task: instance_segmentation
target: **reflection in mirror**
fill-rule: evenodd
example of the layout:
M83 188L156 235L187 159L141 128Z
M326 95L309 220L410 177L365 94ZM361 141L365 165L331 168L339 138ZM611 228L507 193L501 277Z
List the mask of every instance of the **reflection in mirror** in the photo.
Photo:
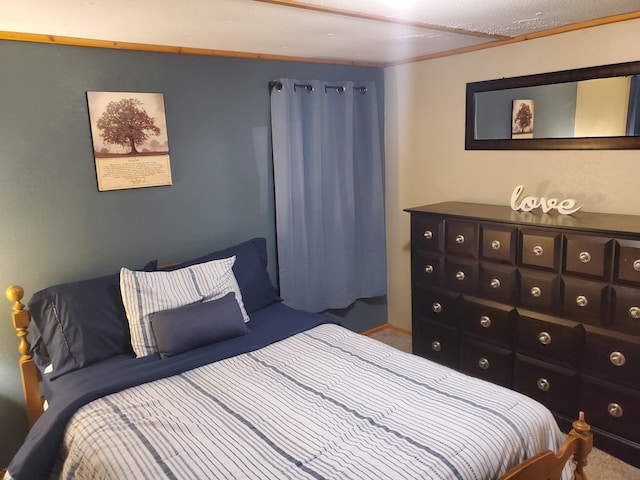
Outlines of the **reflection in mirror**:
M467 84L467 117L465 145L467 149L531 149L640 148L640 62L629 63L472 83ZM523 121L528 134L523 134ZM522 103L526 103L526 110L522 112Z
M627 125L626 134L632 136L640 136L640 74L636 74L631 78L629 106L629 111L627 119Z
M630 108L631 76L623 76L548 85L477 93L476 98L475 139L508 139L513 137L511 112L513 102L519 99L532 99L535 106L535 125L532 138L557 138L627 136L627 122L634 110Z

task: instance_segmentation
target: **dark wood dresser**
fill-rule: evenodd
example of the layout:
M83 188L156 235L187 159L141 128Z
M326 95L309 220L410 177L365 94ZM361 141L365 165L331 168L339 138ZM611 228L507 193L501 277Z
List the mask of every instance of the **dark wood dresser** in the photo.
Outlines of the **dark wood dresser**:
M570 216L555 213L517 212L506 206L446 202L408 209L411 215L412 324L414 353L470 374L521 392L543 403L553 412L562 429L567 430L582 409L594 430L596 446L640 468L640 216L602 214L578 212Z

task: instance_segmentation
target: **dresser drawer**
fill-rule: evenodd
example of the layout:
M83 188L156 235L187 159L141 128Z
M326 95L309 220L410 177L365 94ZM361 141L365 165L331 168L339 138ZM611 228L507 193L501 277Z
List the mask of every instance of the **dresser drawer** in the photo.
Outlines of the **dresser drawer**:
M580 408L585 412L585 416L591 425L631 440L640 443L640 401L640 391L626 388L609 382L584 375L580 382L579 396Z
M412 247L416 249L444 253L444 219L438 216L426 215L412 215L411 220L411 227Z
M577 410L578 374L573 370L560 367L522 355L516 354L515 362L514 389L540 402L554 411L573 418Z
M608 323L609 311L609 289L608 285L602 283L570 279L565 278L563 284L562 312L564 316L574 320L599 326L606 326Z
M494 225L481 225L481 258L513 265L515 265L517 248L518 232L517 228Z
M459 257L447 257L445 261L445 286L457 292L468 294L475 294L478 286L478 263L472 260L466 260Z
M414 354L427 358L436 362L456 369L459 368L460 346L460 337L457 331L454 329L422 321L414 321L412 331L412 345Z
M511 387L512 383L513 361L513 355L511 351L499 347L468 339L463 337L462 346L462 361L461 370L468 374L507 387Z
M635 335L640 337L640 289L628 288L629 287L613 286L612 300L614 307L613 309L612 328L618 331Z
M561 256L561 234L557 232L548 232L536 230L522 230L521 235L521 244L520 265L530 267L540 268L548 270L559 271L560 260Z
M607 281L611 278L613 250L613 240L608 238L587 236L583 235L565 235L565 247L564 270L566 273L584 276Z
M515 331L516 319L516 312L514 308L509 306L499 304L475 298L464 297L461 309L461 325L465 334L472 335L484 341L508 348L512 346Z
M477 259L478 253L479 225L474 222L469 222L453 220L447 220L445 223L446 238L445 243L445 251L449 254L453 254L467 256Z
M628 240L616 240L615 271L614 276L616 282L625 283L631 283L636 285L640 285L640 241Z
M488 263L481 263L480 268L479 295L485 298L499 302L510 304L514 304L517 300L517 271L515 267L511 267Z
M413 282L429 285L437 286L442 284L444 280L444 257L440 254L421 251L414 251L412 255L412 278Z
M424 288L418 287L414 289L413 296L414 315L426 320L439 323L453 327L458 327L459 311L460 295L452 292L434 288Z
M519 305L529 309L553 313L559 311L559 305L561 282L560 277L554 274L542 272L524 271L520 271L520 280Z
M640 338L621 334L593 327L586 327L585 346L582 361L582 371L586 373L629 386L636 389L640 389Z
M576 367L579 360L584 339L584 328L578 323L523 310L518 310L516 347L517 351L546 361L569 367Z

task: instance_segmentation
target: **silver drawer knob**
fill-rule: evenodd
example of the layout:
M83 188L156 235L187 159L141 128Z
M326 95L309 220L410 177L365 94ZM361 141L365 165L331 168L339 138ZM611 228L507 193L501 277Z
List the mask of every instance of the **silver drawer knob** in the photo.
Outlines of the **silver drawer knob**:
M442 307L440 303L436 302L432 304L432 311L436 313L440 313L442 311Z
M629 314L631 318L636 319L640 319L640 307L636 306L632 306L629 310Z
M441 346L440 342L436 340L437 341L433 341L431 345L432 350L438 352L441 350Z
M538 335L538 339L540 343L544 345L548 345L550 344L552 340L551 335L547 332L542 332Z
M478 365L481 369L486 370L489 368L489 360L483 357L478 361Z
M426 239L430 239L434 236L433 235L432 231L428 230L426 230L423 234L424 238Z
M542 290L538 287L537 286L532 288L530 292L533 297L540 297L542 293Z
M456 274L456 279L459 281L463 281L465 278L465 273L462 271L458 271Z
M626 359L623 353L617 351L610 353L610 361L613 365L618 366L622 366L626 363Z
M429 274L433 273L434 269L435 268L431 265L426 265L425 267L425 271L428 275Z
M539 390L547 392L550 388L550 384L548 380L544 378L541 378L537 380L537 386Z
M486 316L482 316L480 319L480 323L482 327L487 328L489 328L491 325L491 321L490 317Z
M456 243L460 245L464 244L465 240L465 237L463 235L459 234L460 235L457 235L455 239Z
M501 248L501 244L500 241L496 240L493 240L491 244L492 249L497 251L498 250Z
M640 259L636 259L633 264L633 268L637 271L640 271Z
M576 298L576 303L579 307L583 307L587 306L588 302L588 300L585 296L581 295L577 297Z
M494 278L494 279L491 280L490 285L493 289L497 289L499 288L501 284L499 279Z
M608 413L612 416L617 418L622 417L624 412L622 408L619 404L615 403L610 403L608 406Z
M535 256L542 256L544 252L543 247L538 245L533 247L533 252Z
M591 258L591 254L589 252L585 251L584 251L579 254L579 259L582 263L586 263L590 262Z

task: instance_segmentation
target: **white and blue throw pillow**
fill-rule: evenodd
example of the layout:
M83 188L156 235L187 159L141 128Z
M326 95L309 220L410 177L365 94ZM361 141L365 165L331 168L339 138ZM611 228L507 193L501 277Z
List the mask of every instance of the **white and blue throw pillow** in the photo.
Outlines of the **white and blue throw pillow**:
M245 322L250 320L244 306L240 290L232 269L237 257L233 256L228 258L197 264L171 271L140 272L122 268L120 272L120 286L122 298L129 325L132 347L137 357L142 357L158 352L158 348L151 325L150 318L151 314L201 302L208 302L222 297L233 291Z

